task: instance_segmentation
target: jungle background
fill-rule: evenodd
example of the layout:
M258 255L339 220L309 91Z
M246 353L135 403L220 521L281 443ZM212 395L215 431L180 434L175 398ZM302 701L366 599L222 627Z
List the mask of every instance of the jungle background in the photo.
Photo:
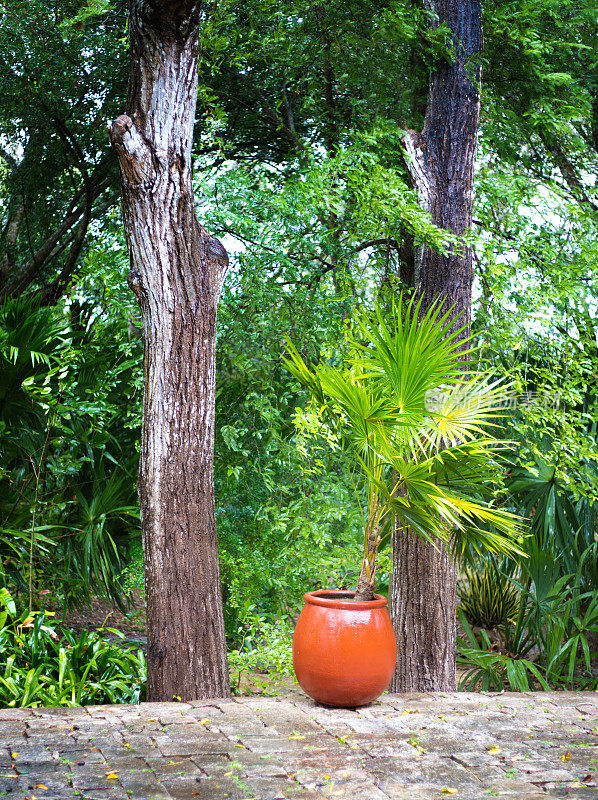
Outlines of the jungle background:
M289 636L305 590L355 586L361 539L359 513L350 476L309 412L306 394L281 363L287 333L310 361L334 357L356 308L386 298L411 284L413 247L424 243L441 251L456 244L420 208L406 172L402 132L421 128L430 68L438 58L453 59L447 29L431 29L426 5L419 0L220 1L204 27L194 153L197 214L229 250L231 265L219 306L218 327L215 490L225 616L234 688L242 690L241 671L269 673L268 686L289 671ZM135 700L143 695L142 681L132 685L130 676L143 672L143 654L111 632L80 632L89 601L113 602L125 628L143 628L142 558L136 488L142 391L142 339L138 308L127 284L128 261L119 206L117 166L106 135L106 122L121 113L128 69L125 4L104 0L6 1L0 13L0 364L0 702L7 705ZM496 500L526 519L525 560L466 554L461 565L459 625L463 688L596 688L598 684L597 444L598 148L598 19L594 2L485 2L482 107L473 231L467 236L475 255L474 330L486 368L515 387L502 425L511 445ZM387 592L391 558L383 549L378 591ZM64 613L76 631L59 627Z

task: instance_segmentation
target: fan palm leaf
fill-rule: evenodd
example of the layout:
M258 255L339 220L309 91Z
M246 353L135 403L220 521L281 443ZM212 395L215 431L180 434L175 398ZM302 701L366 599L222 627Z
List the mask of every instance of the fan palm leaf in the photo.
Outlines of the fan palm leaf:
M438 303L423 313L420 302L404 302L401 296L388 314L380 307L359 315L353 332L347 336L347 349L340 366L322 362L310 369L288 338L286 366L307 388L320 411L340 435L341 443L361 475L368 500L368 515L364 521L364 564L361 575L373 582L376 546L393 520L427 541L448 543L458 551L470 546L513 555L522 553L516 542L521 533L517 517L493 506L489 499L501 471L501 452L510 444L493 435L509 386L473 370L471 358L477 351L448 312L442 314ZM363 589L366 594L374 592L372 585Z

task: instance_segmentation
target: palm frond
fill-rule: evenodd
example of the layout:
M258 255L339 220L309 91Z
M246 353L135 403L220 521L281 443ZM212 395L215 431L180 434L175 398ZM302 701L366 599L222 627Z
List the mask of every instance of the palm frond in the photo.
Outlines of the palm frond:
M288 338L286 367L309 389L313 402L317 402L342 436L342 445L359 470L378 525L389 525L391 518L427 541L450 543L456 551L470 547L521 556L519 517L491 505L492 492L502 471L501 455L510 444L494 435L510 386L474 369L471 357L477 353L463 327L457 327L450 310L443 313L439 303L422 312L421 300L405 302L401 296L388 314L378 305L371 314L360 312L339 367L323 362L310 369Z

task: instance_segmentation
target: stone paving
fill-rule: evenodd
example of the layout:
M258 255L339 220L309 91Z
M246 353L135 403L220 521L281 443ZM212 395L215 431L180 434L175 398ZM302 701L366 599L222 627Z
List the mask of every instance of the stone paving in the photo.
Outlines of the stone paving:
M13 799L162 800L284 800L430 800L453 796L458 800L500 797L527 800L568 797L598 799L598 693L384 695L377 703L355 711L320 707L296 690L276 698L255 697L222 701L56 709L0 710L0 797Z

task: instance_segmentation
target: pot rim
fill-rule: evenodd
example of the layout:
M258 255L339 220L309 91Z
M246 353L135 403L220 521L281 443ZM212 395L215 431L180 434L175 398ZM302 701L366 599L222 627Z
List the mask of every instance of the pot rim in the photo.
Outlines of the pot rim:
M373 601L348 601L355 595L355 591L343 590L317 590L304 594L304 601L309 604L330 608L334 608L344 610L370 610L386 607L388 598L375 594Z

